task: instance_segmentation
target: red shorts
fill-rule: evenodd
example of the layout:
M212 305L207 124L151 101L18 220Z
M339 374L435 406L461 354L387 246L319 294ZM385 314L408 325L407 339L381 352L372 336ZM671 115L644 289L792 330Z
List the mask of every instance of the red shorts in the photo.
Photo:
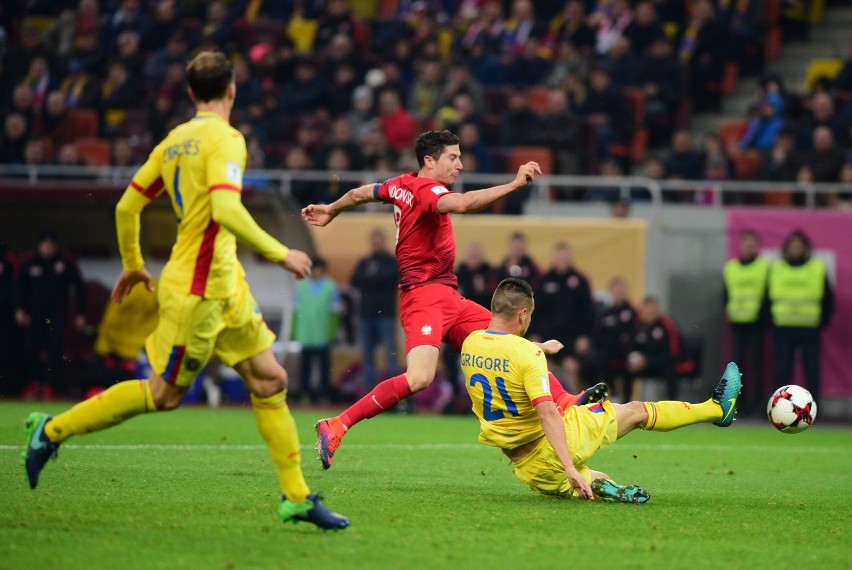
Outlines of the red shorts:
M400 301L400 318L406 338L406 354L414 347L424 345L439 347L444 340L460 351L463 342L471 332L486 329L490 323L491 315L490 311L476 303L461 296L458 291L446 285L431 284L401 292Z

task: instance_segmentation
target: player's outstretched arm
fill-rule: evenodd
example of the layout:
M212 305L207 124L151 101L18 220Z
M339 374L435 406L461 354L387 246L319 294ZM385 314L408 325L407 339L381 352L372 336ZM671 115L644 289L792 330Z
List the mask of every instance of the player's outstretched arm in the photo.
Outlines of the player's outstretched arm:
M543 353L547 355L554 355L558 353L564 346L559 340L551 339L544 342L534 342L535 345L542 349Z
M573 463L565 432L565 425L556 405L553 401L544 401L535 405L541 423L547 438L563 465L567 476L572 486L577 492L580 498L593 500L594 496L589 484L579 473Z
M374 195L374 190L375 184L368 184L350 190L333 203L329 204L311 204L302 209L301 213L304 220L312 225L322 227L327 225L341 212L361 204L378 201Z
M465 214L479 211L489 206L500 199L532 182L537 174L543 174L538 163L532 161L520 166L516 178L510 183L489 188L462 193L450 193L442 195L438 200L437 205L438 211L442 213L454 213Z
M123 270L114 287L111 295L114 301L120 303L137 283L144 283L147 290L153 292L154 289L150 273L145 269L139 241L140 233L140 217L142 210L152 201L132 186L126 189L116 208L116 222L119 250L122 260Z
M232 233L243 243L269 260L278 264L285 269L292 272L299 279L306 277L310 271L311 263L309 257L302 251L289 249L261 228L242 203L240 193L229 190L215 190L210 193L211 213L213 220Z

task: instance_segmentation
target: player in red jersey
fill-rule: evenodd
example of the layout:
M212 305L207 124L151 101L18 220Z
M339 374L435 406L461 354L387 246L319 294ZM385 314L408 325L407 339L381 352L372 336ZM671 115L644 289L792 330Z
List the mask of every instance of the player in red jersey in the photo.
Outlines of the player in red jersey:
M317 448L324 468L330 468L334 453L346 431L361 420L373 417L391 408L404 398L429 386L434 379L439 359L441 341L446 341L459 350L470 332L487 328L491 317L490 311L463 297L457 292L457 279L453 273L456 250L450 214L465 214L481 210L529 183L542 171L536 162L528 162L520 167L514 180L507 184L460 194L449 189L463 169L458 137L448 131L428 131L417 138L415 150L420 170L392 178L381 183L365 185L351 190L331 204L309 205L302 210L303 219L314 226L326 226L341 212L360 204L378 201L393 204L397 233L396 253L400 272L400 317L406 337L407 369L405 373L383 381L339 416L320 420L316 425L318 436ZM554 399L562 408L604 396L606 385L598 385L577 396L567 393L552 373L549 381ZM539 346L548 354L557 352L563 345L552 339Z

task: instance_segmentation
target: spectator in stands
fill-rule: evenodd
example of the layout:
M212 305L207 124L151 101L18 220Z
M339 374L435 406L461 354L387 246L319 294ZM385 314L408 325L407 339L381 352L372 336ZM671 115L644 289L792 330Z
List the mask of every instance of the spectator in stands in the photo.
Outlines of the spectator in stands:
M646 124L650 130L649 146L657 146L670 138L675 122L677 107L682 97L682 79L681 66L674 54L671 44L664 38L657 38L650 45L645 56L639 62L637 74L637 82L646 97Z
M352 103L354 91L358 85L358 76L355 68L349 64L343 64L336 67L330 82L326 85L325 105L332 116L337 117L344 115L352 110Z
M325 94L325 84L316 67L316 62L308 58L302 58L296 64L293 78L284 88L281 106L291 113L309 113L317 110L323 102Z
M634 19L624 31L622 36L630 39L630 44L632 52L639 57L645 56L652 44L656 41L661 39L665 39L663 28L657 16L654 2L650 0L643 0L635 4L634 11Z
M541 37L544 31L536 19L535 6L531 0L512 0L511 15L506 21L502 36L502 53L511 55L516 58L523 56L529 57L528 48L531 40Z
M521 146L528 145L532 139L535 119L535 115L530 108L526 94L522 90L516 89L509 92L505 109L501 112L500 127L500 143L505 146Z
M16 332L14 316L15 310L15 280L18 264L17 258L4 242L0 241L0 396L18 396L22 388L20 370L21 363L19 356L19 336Z
M457 95L467 95L471 100L474 109L485 109L485 102L482 87L477 79L473 77L463 61L457 59L452 62L447 71L446 78L442 85L435 104L437 109L455 100Z
M87 70L83 61L79 59L71 59L68 64L68 75L60 82L59 89L63 94L65 98L65 104L68 109L75 108L82 108L93 109L97 107L97 103L99 96L99 87L97 78Z
M531 136L531 142L536 145L547 147L552 150L554 161L554 169L556 174L578 174L582 172L581 162L583 145L581 139L582 125L580 117L569 108L567 94L562 89L551 89L548 93L547 108L541 113L536 116Z
M794 138L793 132L788 129L782 129L776 138L772 148L764 151L761 156L761 162L756 175L756 179L762 181L790 182L795 180L800 161L795 151Z
M23 162L30 167L47 163L47 159L44 142L40 139L30 139L25 143Z
M140 0L122 0L118 9L113 12L104 26L103 30L106 40L106 47L111 53L118 45L118 39L121 33L128 31L134 31L141 37L145 35L149 24L147 15Z
M482 58L496 59L502 52L503 38L506 31L506 23L503 17L501 2L497 0L488 0L483 3L477 20L470 25L462 39L462 46L470 51L477 47L481 52Z
M157 50L152 55L148 57L144 67L144 75L153 85L158 85L163 81L170 66L174 64L185 64L187 60L188 48L188 44L184 34L181 30L177 30L170 35L166 44L160 44Z
M697 0L693 3L691 19L681 32L678 53L681 60L687 65L689 93L693 100L697 111L712 111L720 109L720 84L727 52L727 33L716 17L716 10L711 0Z
M359 260L349 283L358 290L360 303L360 323L359 336L362 353L362 387L369 391L383 378L396 375L399 371L399 356L396 349L397 288L399 280L398 266L395 256L388 249L384 232L376 227L370 234L370 254ZM383 350L388 366L388 370L379 374L376 369L375 356L377 348Z
M633 19L630 3L626 0L600 0L588 20L595 30L596 37L595 50L598 54L603 55L607 54L618 39L630 25Z
M762 404L762 397L764 389L764 358L765 338L768 321L768 300L767 295L770 267L769 262L760 256L759 237L753 230L746 230L741 234L739 244L739 255L725 263L723 271L723 302L727 319L731 327L734 359L747 379L745 383L741 403L737 405L743 413L756 414Z
M377 124L370 130L362 141L362 156L366 165L373 165L382 160L387 160L395 164L399 155L389 144L380 125Z
M585 3L581 0L570 0L564 4L562 12L553 18L550 23L548 39L551 46L562 41L568 41L583 55L588 58L593 54L596 40L594 29L586 23Z
M607 70L616 88L635 87L638 83L638 73L640 66L640 59L631 50L631 39L625 35L621 35L613 44L607 55L600 59L600 66Z
M39 115L37 107L34 102L35 101L32 88L23 82L14 87L12 94L11 106L8 112L22 115L26 119L28 127L28 132L35 127Z
M715 133L709 133L704 136L701 155L705 179L719 181L730 180L734 178L735 174L734 164L723 145L719 136ZM713 170L712 174L708 171Z
M415 119L422 121L431 118L439 106L439 97L443 72L440 62L436 60L425 60L416 65L417 75L411 86L408 95L407 109Z
M83 166L85 164L78 152L76 145L71 142L60 147L55 158L55 163L61 166Z
M491 297L497 284L494 268L488 263L481 243L473 241L468 244L461 262L457 267L455 273L458 279L458 291L466 298L486 308L490 308Z
M48 92L55 86L55 82L51 75L47 57L40 56L34 58L30 64L28 71L24 78L22 79L21 84L30 88L32 93L32 107L36 115L40 113L46 98Z
M609 144L622 143L626 141L629 127L631 125L630 112L623 97L617 88L613 86L611 77L607 70L598 68L592 71L590 78L588 96L583 104L575 108L597 132L598 140L598 157L607 157Z
M477 41L466 51L464 60L465 66L470 72L471 76L481 83L482 85L491 86L504 84L503 71L499 58L486 50L484 41Z
M503 76L506 83L518 87L531 87L542 83L548 74L550 66L549 61L540 54L541 45L539 39L530 37L526 42L520 54L512 58L507 58L509 63L504 65Z
M653 180L663 180L666 176L666 165L664 160L658 156L648 156L645 160L640 169L640 175Z
M150 52L159 49L166 44L180 28L177 16L176 4L174 0L160 0L154 7L154 13L147 32L143 38L143 46L145 50ZM89 2L96 3L96 0L83 0Z
M575 352L580 360L584 378L600 378L614 391L616 387L616 380L624 380L626 372L626 359L632 347L638 313L629 301L627 281L622 277L616 276L609 283L610 302L597 317L591 335L578 337L575 343ZM623 383L621 393L610 392L621 402L630 401L630 394Z
M13 164L23 162L24 150L27 140L27 122L25 117L18 113L13 113L6 116L4 123L4 129L2 141L0 145L0 163Z
M800 119L796 139L796 148L801 151L809 151L813 149L814 131L819 127L826 127L831 130L835 141L843 147L849 142L843 117L836 112L836 106L830 94L823 92L818 92L812 96L809 105L809 110L804 117Z
M361 53L356 51L354 42L351 36L343 33L338 33L332 37L329 44L320 56L326 75L327 80L331 80L339 67L344 66L348 66L352 68L356 76L362 76L365 70L365 63Z
M233 30L228 11L228 6L221 0L214 0L206 5L206 17L198 31L195 39L197 44L205 43L212 47L226 52L230 52L232 48L233 36Z
M311 166L310 156L304 147L298 146L292 146L287 152L284 159L284 168L290 171L310 170ZM317 183L300 180L294 180L291 184L291 192L294 198L303 206L316 201L315 194L319 189Z
M85 327L86 291L76 260L70 255L61 250L57 235L51 231L45 231L40 234L36 251L26 257L22 263L17 285L15 321L22 330L24 342L23 360L28 364L28 379L32 381L24 393L24 397L51 399L63 389L59 383L62 376L60 369L62 361L62 341L72 293L74 298L74 326L79 331Z
M782 257L773 263L770 273L768 292L773 329L773 342L775 354L775 371L776 385L782 386L790 383L793 369L793 360L796 352L800 350L804 369L806 387L818 402L820 395L820 333L830 323L835 307L834 295L825 263L813 256L812 244L808 236L800 230L795 230L785 238L782 248Z
M680 355L680 336L673 321L662 313L657 299L649 296L645 298L638 312L638 318L632 341L631 351L627 354L624 393L624 398L628 400L636 399L631 396L635 379L639 378L650 379L661 379L666 382L669 400L677 400L677 376L674 369L676 360Z
M360 143L366 138L370 131L377 126L378 120L373 112L374 100L374 95L372 89L365 85L361 85L354 90L352 96L352 109L348 115L349 121L352 127L355 140Z
M589 63L587 59L581 55L577 48L570 41L562 40L556 45L555 56L551 66L551 69L545 81L548 87L555 88L562 87L566 77L571 74L584 80L587 79L588 73Z
M141 38L138 32L128 30L119 35L117 41L117 59L124 63L130 74L135 77L139 78L145 63L145 56L141 51Z
M402 107L399 94L393 90L383 90L379 96L379 117L382 130L387 141L391 148L398 152L402 153L411 147L417 130L417 124L414 118Z
M120 61L114 61L109 66L109 73L101 89L100 109L102 118L102 128L108 133L116 131L123 117L122 111L137 106L140 102L141 88L136 77L131 77L125 64Z
M320 15L314 42L313 49L318 52L324 50L335 35L342 34L351 37L360 52L367 52L369 48L367 40L366 29L362 21L351 11L348 0L328 0L325 4L325 11Z
M346 115L335 119L332 123L329 134L326 138L326 142L319 152L319 160L321 164L327 162L328 156L334 150L339 149L343 151L351 168L356 170L361 168L362 161L361 150L361 145L355 140L352 126Z
M476 122L469 121L460 124L457 129L457 134L460 141L460 147L466 156L474 156L477 164L476 172L487 173L497 172L494 156L488 148L481 140L480 128Z
M75 125L67 112L64 93L55 89L48 94L44 111L39 118L32 136L39 138L45 138L49 139L53 148L55 149L73 141L80 136L75 130Z
M172 126L176 126L177 116L177 110L175 106L174 99L171 95L167 93L159 92L155 97L149 118L149 124L151 136L153 140L161 140L168 132Z
M250 104L262 100L263 88L256 76L253 75L247 61L243 59L239 59L234 62L234 74L237 90L237 94L233 108L235 112L243 112L247 110Z
M587 277L576 268L572 249L568 244L559 242L554 246L551 269L541 277L536 293L537 325L532 329L540 338L559 340L565 346L552 359L566 372L570 391L579 393L590 379L580 377L581 369L576 352L576 342L582 337L587 337L591 334L594 321L594 307L590 282Z
M527 250L527 244L525 235L519 232L515 232L510 235L508 242L508 250L499 267L495 269L497 283L508 277L514 277L525 280L529 283L537 290L539 281L541 277L541 271L536 263L529 254Z
M839 177L840 171L845 161L845 154L836 144L832 130L826 126L819 126L814 129L812 151L806 155L806 162L812 169L815 182L836 182Z
M701 158L700 153L695 150L692 136L690 132L686 130L678 130L673 134L672 139L671 151L668 156L665 162L666 177L680 179L698 179L702 177Z
M758 103L755 117L750 122L747 130L738 144L739 148L743 150L749 149L766 150L772 147L778 134L784 125L782 113L784 109L783 96L778 93L767 93Z
M336 341L341 306L339 289L335 282L329 277L325 260L315 256L310 277L299 282L296 294L292 339L301 344L301 367L302 391L309 394L311 402L318 403L323 399L331 397L331 346ZM317 383L313 382L314 377L313 370L315 363L319 370L319 378Z
M22 26L20 44L12 47L4 61L4 77L8 81L7 86L16 85L25 77L33 60L38 57L45 57L49 54L42 44L41 32L34 24L28 23Z
M130 167L138 165L138 162L134 156L134 151L128 139L124 138L117 138L112 142L111 153L111 165L117 167Z

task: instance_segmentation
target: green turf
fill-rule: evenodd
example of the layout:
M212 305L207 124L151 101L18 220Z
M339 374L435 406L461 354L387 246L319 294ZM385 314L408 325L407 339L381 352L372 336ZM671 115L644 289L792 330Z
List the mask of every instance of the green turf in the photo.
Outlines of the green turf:
M792 436L778 433L767 424L736 424L728 429L700 426L669 433L635 433L599 453L590 464L623 482L644 484L653 497L646 505L620 505L560 500L535 494L514 478L509 465L499 452L476 444L476 419L387 415L359 425L346 439L330 471L322 471L311 449L303 450L307 477L313 489L326 495L328 505L352 518L350 529L328 534L306 524L285 525L276 520L277 481L249 410L192 408L135 419L114 429L69 441L44 471L39 489L31 492L25 485L18 447L23 437L21 420L33 407L54 413L65 406L4 403L0 405L0 568L139 569L160 568L596 568L847 568L852 547L852 500L849 488L852 465L852 431L818 424L807 432ZM311 444L316 413L296 413L303 444Z

